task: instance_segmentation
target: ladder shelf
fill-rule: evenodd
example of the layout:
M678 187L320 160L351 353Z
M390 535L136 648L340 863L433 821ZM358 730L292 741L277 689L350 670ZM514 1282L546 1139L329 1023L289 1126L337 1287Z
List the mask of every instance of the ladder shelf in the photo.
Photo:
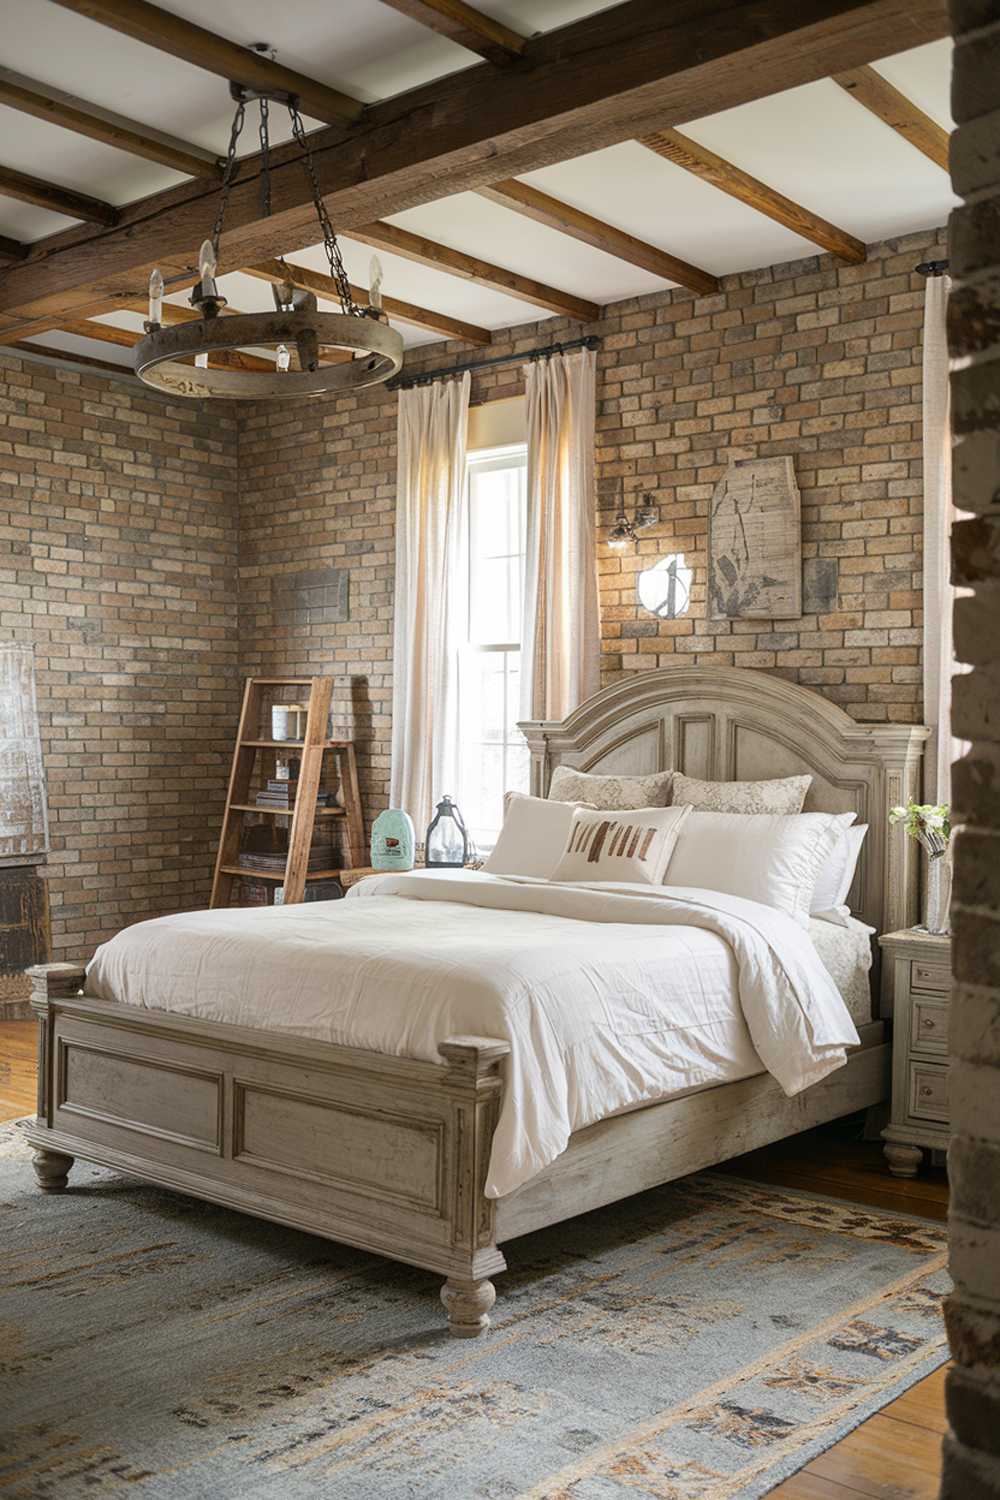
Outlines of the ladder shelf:
M318 820L341 820L343 865L349 868L360 864L364 856L364 830L354 741L328 738L328 721L333 688L332 676L305 678L250 678L246 681L238 733L233 758L210 904L212 908L231 906L234 880L251 880L284 887L285 905L303 901L307 882L335 879L338 869L309 870L309 860L315 824ZM259 870L238 863L246 815L291 819L286 864L283 872ZM257 805L250 797L258 753L278 750L294 753L301 762L294 802L288 809ZM270 688L309 687L306 730L302 740L277 740L260 737L262 717ZM327 753L339 760L342 804L334 808L316 805Z

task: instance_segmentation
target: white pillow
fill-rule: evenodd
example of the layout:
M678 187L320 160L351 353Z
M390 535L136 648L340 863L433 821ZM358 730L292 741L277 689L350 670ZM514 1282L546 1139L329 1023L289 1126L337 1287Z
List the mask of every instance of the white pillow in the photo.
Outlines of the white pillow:
M675 845L681 827L690 815L690 808L635 808L621 812L575 810L564 853L551 877L556 882L615 881L660 884Z
M511 792L505 799L505 813L503 826L494 848L484 863L483 869L490 874L527 876L549 879L565 848L577 804L549 800Z
M810 904L818 873L856 814L811 813L792 815L721 813L693 810L680 833L664 879L669 886L694 887L727 893L769 905L788 914L805 927L808 923Z
M674 804L687 804L705 811L745 814L799 814L812 781L811 774L770 780L718 782L700 780L675 773L671 799Z
M846 902L868 828L866 824L847 827L828 859L819 870L810 905L810 914L843 925L843 915L849 914Z
M582 772L569 767L559 766L553 770L548 795L550 799L573 802L606 810L630 810L665 806L669 800L671 783L675 774L671 771L635 776L599 775Z

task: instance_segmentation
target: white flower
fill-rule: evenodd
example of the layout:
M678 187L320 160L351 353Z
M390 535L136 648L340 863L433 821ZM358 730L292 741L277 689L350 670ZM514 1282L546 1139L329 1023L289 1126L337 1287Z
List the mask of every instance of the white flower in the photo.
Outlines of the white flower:
M938 809L934 809L924 814L923 821L926 827L930 829L939 829L943 828L945 819L942 813Z
M899 819L905 818L908 814L908 810L906 806L900 805L890 808L890 818Z

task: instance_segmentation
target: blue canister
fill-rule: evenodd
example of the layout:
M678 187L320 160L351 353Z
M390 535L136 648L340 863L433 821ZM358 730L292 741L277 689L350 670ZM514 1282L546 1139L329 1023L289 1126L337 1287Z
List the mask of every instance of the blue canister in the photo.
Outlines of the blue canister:
M415 857L415 839L414 826L408 814L400 809L389 809L380 813L373 824L371 842L371 867L380 871L408 871L414 869Z

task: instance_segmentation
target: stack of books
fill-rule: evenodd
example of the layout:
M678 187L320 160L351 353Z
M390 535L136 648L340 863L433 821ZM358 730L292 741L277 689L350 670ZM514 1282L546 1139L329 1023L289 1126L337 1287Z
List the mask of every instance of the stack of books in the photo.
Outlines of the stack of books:
M257 806L290 811L294 810L298 783L297 780L283 779L269 779L263 789L258 792L255 799ZM326 807L332 805L332 797L329 792L320 790L316 796L316 807Z
M283 874L287 861L287 851L271 851L243 850L239 852L238 862L241 868L273 874ZM330 843L314 844L311 847L307 864L307 872L333 868L333 852Z

